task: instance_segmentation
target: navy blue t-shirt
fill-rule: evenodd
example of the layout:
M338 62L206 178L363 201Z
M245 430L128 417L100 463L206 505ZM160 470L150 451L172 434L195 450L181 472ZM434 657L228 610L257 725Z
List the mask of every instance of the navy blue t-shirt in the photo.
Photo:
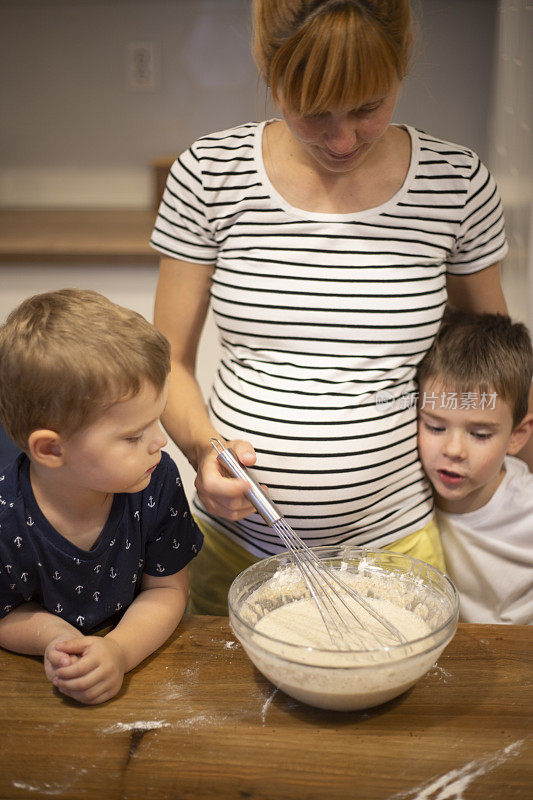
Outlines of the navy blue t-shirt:
M80 549L55 530L42 513L34 497L29 476L29 460L23 453L0 476L0 617L4 617L18 605L33 600L85 633L101 627L130 605L139 591L143 572L158 577L176 573L188 564L201 548L203 537L191 515L177 467L164 451L147 488L137 493L115 494L108 519L94 548L89 551Z

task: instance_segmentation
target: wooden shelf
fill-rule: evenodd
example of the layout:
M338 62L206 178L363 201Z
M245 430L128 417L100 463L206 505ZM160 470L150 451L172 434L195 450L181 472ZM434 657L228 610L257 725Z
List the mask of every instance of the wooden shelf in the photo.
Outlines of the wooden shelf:
M157 213L151 209L114 209L0 209L0 262L23 262L52 261L60 263L101 262L123 263L140 262L159 264L159 254L149 246L149 240Z

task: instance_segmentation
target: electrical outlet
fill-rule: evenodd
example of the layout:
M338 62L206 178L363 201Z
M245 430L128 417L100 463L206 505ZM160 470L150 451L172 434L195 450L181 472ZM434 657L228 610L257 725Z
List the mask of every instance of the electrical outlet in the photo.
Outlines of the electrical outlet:
M126 68L127 84L128 88L137 91L155 91L159 85L159 49L157 44L152 41L138 41L134 42L129 42L126 46Z

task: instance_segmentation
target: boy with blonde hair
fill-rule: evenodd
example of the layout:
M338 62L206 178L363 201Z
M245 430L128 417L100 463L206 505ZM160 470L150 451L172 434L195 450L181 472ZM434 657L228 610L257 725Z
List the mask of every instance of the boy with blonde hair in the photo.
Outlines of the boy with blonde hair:
M528 397L533 371L533 355L530 337L526 327L501 314L474 314L447 309L434 344L419 366L419 422L418 443L421 461L435 491L437 515L448 572L460 593L460 619L468 622L530 624L533 620L533 476L524 462L514 457L528 441L533 423L533 415L528 414Z
M87 705L104 702L120 690L124 675L159 647L176 628L184 612L188 594L187 564L201 548L202 536L191 517L176 466L162 449L167 440L158 423L167 399L170 352L167 340L140 315L115 304L96 292L68 289L29 297L11 313L0 331L0 418L6 430L23 452L0 476L0 645L16 652L43 656L46 675L61 692ZM115 625L105 636L94 636L95 630Z

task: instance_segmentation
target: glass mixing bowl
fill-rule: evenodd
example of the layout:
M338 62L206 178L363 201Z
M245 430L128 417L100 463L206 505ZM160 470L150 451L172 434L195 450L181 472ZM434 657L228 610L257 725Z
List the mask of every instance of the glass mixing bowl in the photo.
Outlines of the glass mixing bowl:
M287 603L311 596L300 579L288 554L284 553L261 560L240 573L231 585L228 596L229 618L233 632L258 670L282 691L309 705L332 710L353 710L366 708L386 702L407 690L432 667L455 633L458 620L459 597L453 583L437 569L422 561L390 551L341 545L312 548L314 553L329 567L341 570L341 578L355 581L362 597L384 599L410 611L424 621L431 631L427 635L383 648L339 650L332 645L328 649L296 645L256 630L255 626L265 615Z

